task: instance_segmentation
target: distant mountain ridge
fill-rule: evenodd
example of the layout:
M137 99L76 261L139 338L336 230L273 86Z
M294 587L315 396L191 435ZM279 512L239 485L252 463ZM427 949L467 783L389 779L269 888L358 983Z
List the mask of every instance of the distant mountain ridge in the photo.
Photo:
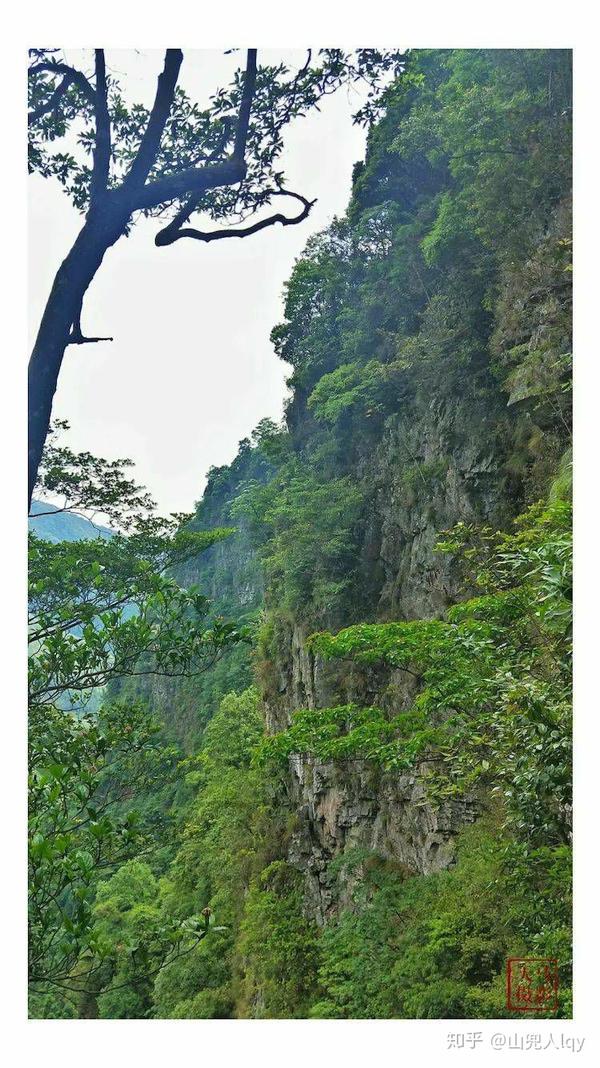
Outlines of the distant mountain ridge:
M45 540L55 543L62 541L92 540L99 537L108 538L112 537L112 531L105 527L94 523L83 516L74 513L67 510L63 511L47 502L32 500L29 519L29 530Z

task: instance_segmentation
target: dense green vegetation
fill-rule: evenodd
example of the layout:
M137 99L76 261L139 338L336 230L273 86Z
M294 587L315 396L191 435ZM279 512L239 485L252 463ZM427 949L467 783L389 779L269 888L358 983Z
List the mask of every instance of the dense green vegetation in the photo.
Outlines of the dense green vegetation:
M34 973L33 1014L122 1018L506 1018L505 963L508 956L550 957L559 961L559 1004L542 1015L570 1016L571 791L570 222L570 55L560 50L421 50L410 57L409 77L391 83L356 174L348 213L310 241L286 288L285 319L271 335L277 352L292 368L285 426L263 421L229 467L211 470L203 500L177 530L136 525L133 484L62 453L48 465L53 492L68 469L102 496L105 514L131 516L127 533L100 542L48 545L33 537L33 596L48 657L34 647L33 683L45 715L33 711L33 904L45 973ZM300 760L307 766L368 767L378 781L418 774L431 810L468 800L476 819L458 831L455 864L421 873L386 850L351 845L329 857L322 875L334 903L318 915L307 893L306 872L291 847L303 819L289 769ZM106 706L86 719L56 712L55 688L88 690L92 673L108 685ZM90 870L90 836L101 797L115 813L99 836L107 868ZM179 680L135 679L139 664ZM313 666L313 691L298 666L301 656ZM82 795L75 769L88 766ZM59 746L70 754L65 761L48 758ZM123 620L121 610L133 602L139 612ZM52 909L43 896L56 883Z
M418 678L420 691L409 709L388 717L379 709L348 706L297 712L290 729L267 739L262 748L266 759L286 759L293 753L313 753L325 760L355 756L381 761L387 768L409 768L423 759L428 763L429 791L439 797L463 796L473 788L490 788L502 795L511 824L531 843L556 844L568 842L570 832L571 638L571 509L567 502L558 502L545 511L533 510L521 517L517 533L503 534L483 529L475 531L461 524L440 548L466 556L482 594L452 606L445 620L356 625L334 635L317 633L310 640L311 647L323 657L349 659L364 665L385 663Z
M165 573L228 535L226 528L203 533L180 529L181 516L166 521L152 515L150 499L128 478L122 461L107 463L86 453L76 454L52 441L44 456L40 480L41 489L63 493L67 506L82 501L120 523L110 538L51 541L29 533L29 827L30 831L29 962L34 999L54 989L87 990L96 982L107 954L93 927L93 906L100 872L113 869L138 852L159 846L163 820L157 827L151 805L143 820L129 802L136 795L149 797L169 779L177 753L158 737L161 728L143 702L117 692L118 683L148 676L192 677L209 670L225 649L245 639L244 630L209 614L208 600L194 588L184 589ZM161 956L188 932L165 926Z

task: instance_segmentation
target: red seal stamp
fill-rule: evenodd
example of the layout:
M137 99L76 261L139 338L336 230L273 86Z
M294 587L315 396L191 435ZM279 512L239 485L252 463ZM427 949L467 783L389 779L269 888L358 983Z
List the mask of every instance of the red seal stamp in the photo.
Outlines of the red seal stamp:
M512 1011L527 1012L550 1012L558 1009L558 963L554 958L508 958L507 963L507 1008Z

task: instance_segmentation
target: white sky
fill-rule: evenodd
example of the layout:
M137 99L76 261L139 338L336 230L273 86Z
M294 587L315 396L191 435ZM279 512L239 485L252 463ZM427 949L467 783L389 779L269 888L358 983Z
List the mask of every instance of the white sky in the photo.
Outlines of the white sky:
M288 127L283 161L288 187L318 200L308 220L296 227L273 227L246 239L203 244L185 240L159 250L153 242L161 220L142 220L109 251L84 301L82 324L84 334L115 337L113 342L67 348L53 412L71 423L70 445L108 458L129 457L135 461L137 479L151 490L162 512L190 510L202 492L208 467L231 462L239 442L265 416L280 419L289 367L277 359L268 338L272 327L282 319L282 287L310 234L323 228L348 205L353 162L364 156L365 132L350 121L362 97L345 89L324 100L321 109ZM30 177L29 311L33 339L57 268L81 226L81 218L55 181ZM107 62L129 98L150 104L164 56L159 52L107 51ZM180 83L203 103L241 60L214 51L186 51ZM299 65L305 52L258 52L264 63L280 59ZM68 60L89 66L89 55L70 50Z

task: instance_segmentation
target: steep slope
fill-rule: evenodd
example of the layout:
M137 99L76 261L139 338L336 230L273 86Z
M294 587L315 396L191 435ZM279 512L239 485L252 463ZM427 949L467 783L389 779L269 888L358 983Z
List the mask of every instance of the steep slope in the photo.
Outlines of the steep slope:
M420 53L414 62L422 82L390 89L384 118L371 134L365 166L357 168L349 215L310 242L287 287L286 321L272 333L278 353L292 366L293 396L287 412L287 432L271 437L281 456L277 476L264 487L245 486L238 507L252 528L267 573L260 677L268 731L285 730L295 710L366 702L393 713L411 704L415 682L407 672L326 664L306 646L311 631L344 627L354 622L436 618L464 594L462 576L452 557L435 551L441 532L459 522L503 528L531 502L546 494L569 447L570 233L569 56L563 53L485 53ZM307 875L312 912L322 920L337 903L337 892L327 872L330 860L349 847L363 847L424 873L446 866L453 857L452 838L461 824L473 818L473 801L465 800L433 809L424 803L418 767L409 775L383 775L367 765L326 763L305 755L291 758L289 789L299 820L289 856Z
M295 710L368 700L390 711L410 703L415 688L407 673L328 666L307 649L306 640L315 629L336 629L356 622L437 618L463 593L461 576L451 557L435 552L440 533L458 522L501 528L547 490L569 446L570 254L570 56L563 52L424 52L413 56L414 79L390 88L383 117L370 135L366 162L357 167L348 215L311 240L287 287L286 321L272 332L276 351L291 367L292 394L283 431L264 422L230 467L212 471L194 522L198 527L236 523L239 531L178 577L198 583L216 599L216 612L252 614L265 599L258 668L268 732L286 729ZM351 843L371 847L424 873L449 863L453 832L473 815L471 801L434 813L421 803L421 785L414 775L393 782L365 768L346 769L297 758L292 764L290 786L295 807L305 815L290 854L309 872L316 913L323 917L333 898L321 885L329 859ZM189 744L227 689L241 689L250 683L249 657L236 651L201 685L166 690L159 703L177 736Z
M423 51L412 54L412 78L390 87L381 119L371 131L365 163L357 166L348 213L310 241L286 288L285 319L271 335L277 352L290 366L291 397L282 427L263 423L230 467L212 471L194 525L235 525L237 532L178 577L215 597L215 611L259 621L255 650L238 649L202 682L153 690L169 729L191 752L200 745L198 795L173 872L173 899L183 911L209 903L232 925L224 956L207 943L196 963L160 978L155 1001L157 1015L312 1016L493 1016L504 1014L504 959L516 953L557 956L565 991L558 1014L568 1014L569 947L568 524L571 335L570 274L571 111L570 54L561 50ZM461 734L452 755L459 787L433 796L427 744L444 751L444 722L458 707ZM268 738L257 748L253 694L218 703L226 692L243 690L254 678ZM233 741L245 715L251 722L253 745ZM520 905L497 923L509 891ZM511 776L520 783L515 814L510 808ZM550 918L538 908L542 895L553 902ZM487 749L505 745L495 766ZM414 658L396 655L403 642Z

